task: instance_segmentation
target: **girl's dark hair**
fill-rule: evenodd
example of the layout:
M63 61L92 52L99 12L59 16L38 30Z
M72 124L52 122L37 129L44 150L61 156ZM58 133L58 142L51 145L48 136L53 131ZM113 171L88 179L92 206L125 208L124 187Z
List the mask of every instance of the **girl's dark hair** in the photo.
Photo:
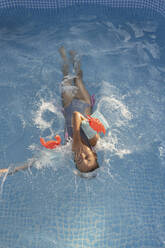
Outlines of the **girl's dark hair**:
M91 172L99 168L99 164L97 158L97 154L94 152L93 151L95 158L95 165L92 169L87 172L87 173L90 172Z

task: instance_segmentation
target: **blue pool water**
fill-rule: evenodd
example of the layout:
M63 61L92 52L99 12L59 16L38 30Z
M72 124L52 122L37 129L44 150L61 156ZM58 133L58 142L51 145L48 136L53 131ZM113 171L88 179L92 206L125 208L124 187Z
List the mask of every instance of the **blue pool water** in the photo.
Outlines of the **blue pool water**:
M89 8L82 11L70 11L60 16L48 15L7 16L1 17L0 28L0 52L1 56L0 67L0 168L13 168L23 164L33 157L37 159L32 169L9 176L0 176L0 248L43 248L47 247L64 248L91 248L95 247L104 248L154 248L165 247L165 133L164 129L165 121L165 64L164 19L144 16L112 13L102 12L100 8L93 11ZM54 151L46 151L39 143L40 136L50 139L56 134L60 134L63 140L64 119L61 111L60 84L62 79L61 66L61 61L58 50L62 44L68 50L75 49L80 56L84 75L84 81L88 91L96 96L95 110L99 110L105 115L111 129L99 142L96 148L98 154L100 167L94 179L83 179L74 174L75 167L72 161L71 144L66 145Z

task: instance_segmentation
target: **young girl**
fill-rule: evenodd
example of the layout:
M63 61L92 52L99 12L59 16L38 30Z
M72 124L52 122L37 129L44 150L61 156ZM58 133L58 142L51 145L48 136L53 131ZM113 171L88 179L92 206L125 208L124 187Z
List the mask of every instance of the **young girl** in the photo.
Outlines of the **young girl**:
M72 62L76 75L73 81L69 79L68 74L69 76L69 65L64 48L63 46L59 50L62 58L64 62L62 70L64 77L62 85L62 101L64 110L64 114L66 127L66 131L67 136L73 138L72 146L72 150L74 154L74 159L77 169L81 172L90 172L98 168L97 156L92 147L95 146L100 135L96 134L89 139L85 134L81 126L82 121L87 119L84 116L92 114L92 107L91 98L83 83L82 78L82 72L80 66L80 62L76 60L76 54L74 51L70 51L70 54ZM68 88L74 86L76 87L76 91L74 94L70 94Z

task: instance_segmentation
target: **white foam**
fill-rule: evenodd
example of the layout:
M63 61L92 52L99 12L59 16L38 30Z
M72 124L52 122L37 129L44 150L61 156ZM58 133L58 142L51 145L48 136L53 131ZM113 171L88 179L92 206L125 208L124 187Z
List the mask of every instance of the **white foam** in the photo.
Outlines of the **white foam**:
M63 115L61 111L60 109L59 111L59 107L56 107L52 102L48 102L42 99L40 105L39 103L38 109L34 114L33 112L34 117L33 120L36 126L42 130L46 130L44 129L49 128L51 129L52 124L53 120L49 121L44 120L43 117L44 112L48 110L53 113L56 114L59 120L62 118L63 120Z
M96 151L101 151L101 150L105 152L106 153L107 151L111 153L111 156L116 155L121 158L122 158L126 155L130 154L133 152L130 149L126 148L121 148L127 146L125 145L120 143L117 137L117 135L112 134L108 136L108 137L100 139L97 144L96 147ZM107 160L108 162L110 161L108 160Z
M72 160L71 140L64 145L62 145L56 148L57 149L50 150L43 148L41 148L37 146L34 144L29 147L33 152L35 157L37 158L34 165L37 169L41 169L50 167L54 170L56 170L60 167L69 165L68 164L68 160Z
M111 124L113 121L114 125L119 127L127 124L127 120L128 121L132 119L132 115L125 105L119 100L112 96L108 97L107 96L102 98L101 99L98 104L98 110L104 114L105 116L110 117L107 119L111 120Z
M159 151L161 162L162 165L165 166L165 142L162 141L158 149L159 149Z

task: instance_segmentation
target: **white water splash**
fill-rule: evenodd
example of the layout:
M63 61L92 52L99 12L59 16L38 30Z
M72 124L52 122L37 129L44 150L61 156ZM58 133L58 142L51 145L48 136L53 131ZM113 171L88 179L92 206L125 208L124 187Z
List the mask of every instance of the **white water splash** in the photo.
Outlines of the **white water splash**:
M119 141L116 135L115 136L110 135L109 137L103 138L99 140L96 146L96 151L104 151L106 154L106 152L110 152L112 157L112 155L116 155L121 158L122 158L126 155L130 154L133 152L130 149L126 148L121 148L125 145L121 144L119 144Z
M132 115L125 105L119 100L117 99L113 96L108 97L106 96L107 97L102 97L98 104L98 110L104 114L104 115L108 117L108 121L109 120L112 122L110 123L115 123L115 125L119 127L128 124L126 123L132 119Z
M40 149L39 147L34 144L29 147L29 149L33 151L35 157L37 158L34 166L38 169L42 169L47 167L51 167L52 169L56 171L58 168L64 165L65 166L69 165L68 161L71 160L72 160L72 155L71 140L64 145L60 146L55 149L51 150L44 149Z
M48 128L52 131L53 134L52 125L54 120L53 119L48 121L47 121L43 118L43 114L47 111L49 111L56 115L58 119L58 123L59 121L61 125L62 124L61 122L63 119L63 115L61 111L60 109L59 111L59 105L58 107L56 106L51 102L45 101L42 99L37 111L34 114L33 112L34 117L33 120L35 125L43 131L44 130Z

